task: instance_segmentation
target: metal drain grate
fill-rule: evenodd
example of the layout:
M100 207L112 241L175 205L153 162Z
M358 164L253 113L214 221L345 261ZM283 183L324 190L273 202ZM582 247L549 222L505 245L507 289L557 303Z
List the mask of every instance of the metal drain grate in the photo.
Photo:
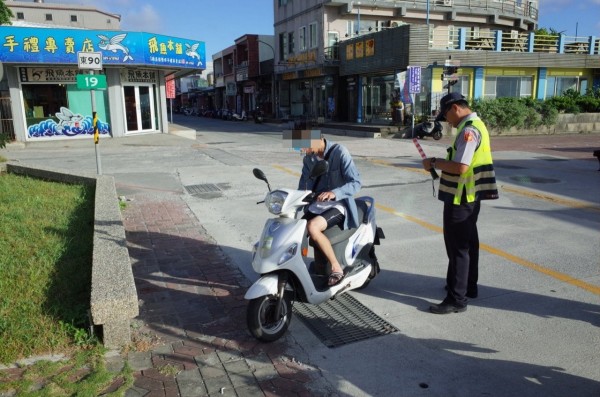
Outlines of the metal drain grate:
M222 190L215 184L201 184L197 185L193 185L185 186L185 188L189 194L193 195L214 192L219 192Z
M330 348L337 347L347 344L400 331L381 318L348 294L342 294L335 299L319 305L313 305L296 302L293 307L294 312L321 341L325 345Z

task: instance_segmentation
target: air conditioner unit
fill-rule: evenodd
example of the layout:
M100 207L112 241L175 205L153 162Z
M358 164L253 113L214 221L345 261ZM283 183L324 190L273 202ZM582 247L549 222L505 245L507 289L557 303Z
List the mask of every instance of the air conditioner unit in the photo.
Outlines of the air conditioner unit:
M453 4L453 0L443 0L443 5L446 6L452 6Z
M389 27L391 28L395 28L401 26L406 25L406 23L402 21L396 20L391 20L393 21L389 21Z

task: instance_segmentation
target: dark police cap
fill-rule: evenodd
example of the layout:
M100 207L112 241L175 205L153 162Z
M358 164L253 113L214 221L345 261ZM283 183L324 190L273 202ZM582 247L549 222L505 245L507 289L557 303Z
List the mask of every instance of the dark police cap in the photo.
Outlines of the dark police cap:
M445 116L447 112L453 104L460 102L467 103L466 98L458 92L454 92L446 95L440 100L440 112L437 117L435 121L446 121Z

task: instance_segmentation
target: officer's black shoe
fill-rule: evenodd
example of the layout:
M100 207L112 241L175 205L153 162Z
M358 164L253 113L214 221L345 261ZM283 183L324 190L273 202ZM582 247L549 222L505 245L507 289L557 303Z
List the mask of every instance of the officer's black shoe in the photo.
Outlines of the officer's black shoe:
M459 313L463 312L467 310L467 306L457 306L449 303L443 302L439 303L441 304L435 305L431 305L429 308L430 312L431 312L435 314L442 314Z

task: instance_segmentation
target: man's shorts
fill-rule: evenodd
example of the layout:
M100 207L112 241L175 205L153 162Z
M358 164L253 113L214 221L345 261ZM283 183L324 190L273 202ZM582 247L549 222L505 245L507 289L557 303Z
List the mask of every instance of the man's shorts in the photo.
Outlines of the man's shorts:
M320 214L315 214L311 212L306 212L303 218L308 221L318 216L323 217L326 221L327 225L327 229L333 228L331 227L342 224L344 221L345 217L339 210L334 208L331 208Z

